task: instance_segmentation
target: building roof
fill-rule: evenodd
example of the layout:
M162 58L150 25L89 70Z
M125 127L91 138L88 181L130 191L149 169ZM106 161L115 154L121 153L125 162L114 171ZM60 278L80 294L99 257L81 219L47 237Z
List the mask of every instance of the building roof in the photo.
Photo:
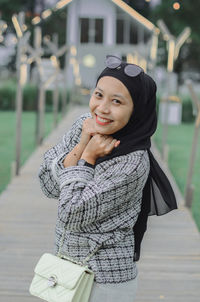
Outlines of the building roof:
M123 1L121 0L108 0L112 2L121 9L134 19L137 22L146 28L147 30L152 31L156 31L158 32L159 30L155 25L146 18L140 14L135 10ZM62 9L75 0L59 0L56 5L52 10L55 11ZM37 24L41 21L40 17L36 17L32 20L33 24ZM50 16L49 8L47 11L47 14L45 14L45 10L42 14L42 19L44 15L49 16ZM34 19L37 18L36 22L34 22Z
M121 0L109 0L114 3L120 8L128 14L135 20L142 25L147 29L151 31L153 31L157 29L157 27L151 22L146 18L140 14L135 10L123 1Z

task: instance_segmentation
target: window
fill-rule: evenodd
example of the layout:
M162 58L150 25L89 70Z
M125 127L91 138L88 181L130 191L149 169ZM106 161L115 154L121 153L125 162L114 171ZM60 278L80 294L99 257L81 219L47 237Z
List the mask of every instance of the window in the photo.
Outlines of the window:
M102 43L103 41L103 19L95 19L95 43Z
M139 25L135 22L131 22L131 20L125 19L123 19L120 15L116 21L116 44L131 44L135 45L139 43L139 40L144 43L148 43L147 42L150 36L148 32L144 30L144 28L140 25Z
M120 19L117 19L116 30L116 43L119 44L123 44L124 42L124 20Z
M137 44L138 42L138 29L136 25L132 23L130 27L130 44Z
M94 19L84 18L80 18L80 42L83 43L103 43L103 19L98 18Z
M81 33L80 38L80 42L83 43L88 43L89 39L89 19L87 18L81 18L80 21Z

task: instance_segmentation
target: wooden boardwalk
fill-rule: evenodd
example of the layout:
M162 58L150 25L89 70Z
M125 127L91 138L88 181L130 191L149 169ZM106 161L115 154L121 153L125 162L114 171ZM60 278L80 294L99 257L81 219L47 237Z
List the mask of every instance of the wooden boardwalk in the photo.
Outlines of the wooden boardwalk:
M54 132L45 140L43 145L35 151L23 167L20 176L14 178L7 188L0 196L0 302L35 302L40 300L30 295L28 289L33 276L33 270L40 256L45 252L53 252L54 236L54 232L57 210L57 200L46 198L41 191L37 177L38 169L45 151L58 142L64 133L70 126L77 116L87 111L86 107L77 107L72 109ZM194 223L190 213L183 205L183 201L179 192L175 187L177 193L179 204L179 209L161 217L150 217L148 231L145 236L142 247L141 259L138 264L139 276L139 285L136 302L156 302L161 300L169 302L200 302L200 236ZM156 149L154 153L157 157Z

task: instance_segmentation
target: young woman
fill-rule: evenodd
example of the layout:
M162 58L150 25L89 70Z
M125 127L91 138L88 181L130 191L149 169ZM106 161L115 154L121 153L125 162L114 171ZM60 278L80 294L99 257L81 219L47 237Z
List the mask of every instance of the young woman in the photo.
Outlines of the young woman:
M96 252L88 261L88 267L92 269L95 275L95 280L89 302L107 301L112 302L133 302L136 294L138 273L136 263L139 258L141 240L146 229L147 215L166 213L177 207L173 192L166 177L158 165L149 149L151 145L150 139L157 127L156 108L156 83L139 66L123 62L115 56L107 56L107 66L99 76L89 104L90 112L83 115L73 124L69 132L64 135L62 141L45 153L43 162L40 167L39 176L42 190L48 198L59 198L55 244L55 253L57 253L64 227L66 231L61 252L79 261L83 261L87 256L99 248Z

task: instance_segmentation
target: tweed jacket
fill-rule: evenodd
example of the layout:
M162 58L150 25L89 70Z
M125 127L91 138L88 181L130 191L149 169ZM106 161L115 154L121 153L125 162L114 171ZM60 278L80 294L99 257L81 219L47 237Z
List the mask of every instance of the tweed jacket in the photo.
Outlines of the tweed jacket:
M57 253L63 232L65 227L64 243L61 249L62 254L66 255L75 259L75 260L82 261L99 246L98 250L87 263L88 267L92 269L95 275L95 281L98 283L115 283L124 282L135 278L137 274L137 269L136 264L133 260L134 250L134 234L133 227L141 210L142 190L146 182L149 172L150 166L148 154L146 150L141 150L107 160L97 165L93 168L84 166L73 166L65 168L62 163L66 155L79 143L81 134L83 121L87 118L92 116L89 112L80 116L74 123L71 128L63 137L61 141L49 150L45 152L43 161L39 170L39 177L41 188L45 195L50 198L58 199L58 205L57 218L55 230L55 244L54 253Z

